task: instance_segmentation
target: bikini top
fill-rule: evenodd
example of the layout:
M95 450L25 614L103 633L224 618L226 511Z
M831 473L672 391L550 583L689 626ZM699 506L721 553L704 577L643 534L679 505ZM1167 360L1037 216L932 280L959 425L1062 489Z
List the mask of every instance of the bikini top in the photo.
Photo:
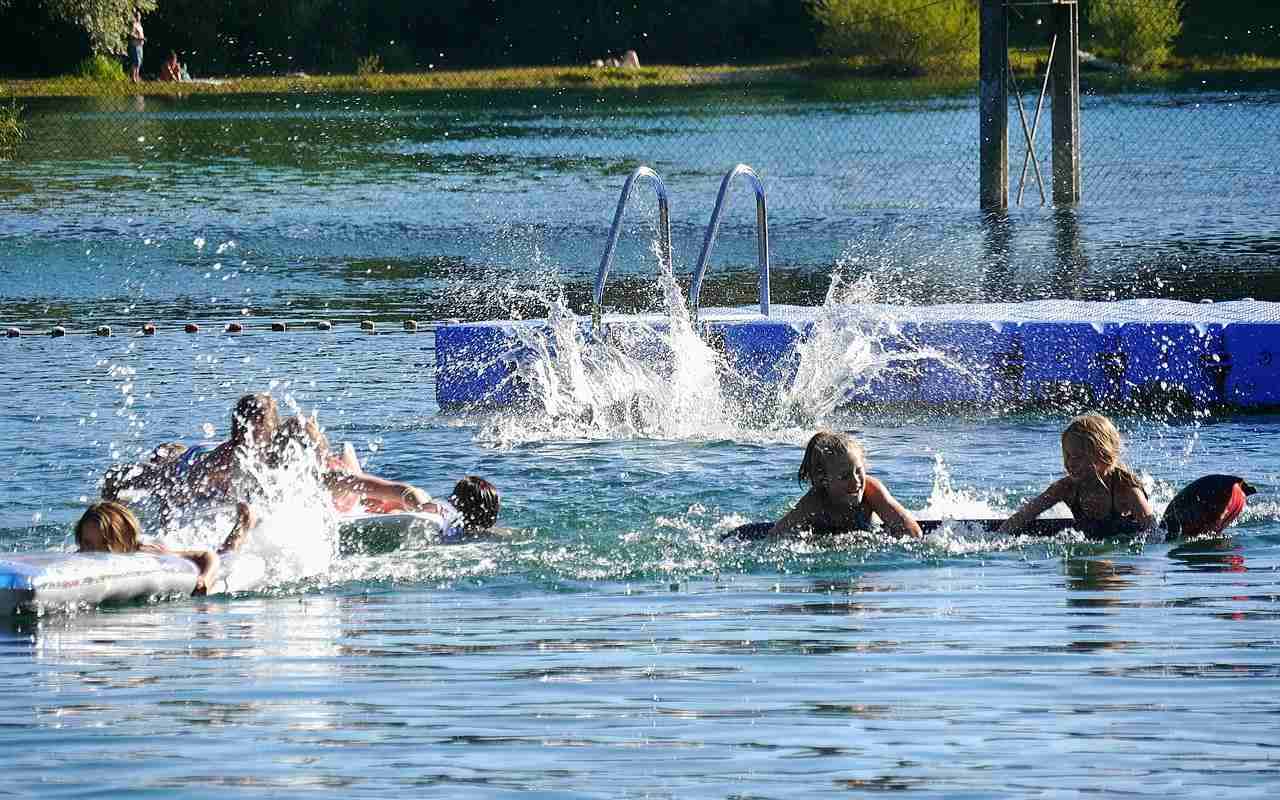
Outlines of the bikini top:
M190 447L174 459L168 468L174 478L184 478L202 458L215 448L210 445L195 445Z
M1115 499L1117 475L1113 472L1106 485L1110 493L1110 502L1108 514L1101 518L1091 518L1086 515L1080 497L1080 484L1077 483L1074 497L1065 503L1071 511L1075 521L1075 526L1090 539L1102 539L1135 535L1143 530L1142 524L1132 518L1123 516L1117 509ZM1142 491L1145 497L1145 491L1138 487Z
M851 520L834 521L825 511L821 516L814 518L810 527L815 534L830 535L845 533L853 531L870 531L873 526L873 511L866 506L865 502L861 502L854 508Z

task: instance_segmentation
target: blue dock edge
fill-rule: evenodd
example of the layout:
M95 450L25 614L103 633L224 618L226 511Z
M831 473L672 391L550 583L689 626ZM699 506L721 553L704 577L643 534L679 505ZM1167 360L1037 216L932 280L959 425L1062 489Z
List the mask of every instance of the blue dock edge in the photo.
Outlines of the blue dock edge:
M891 334L877 336L878 345L891 368L846 391L847 402L889 405L1051 404L1069 400L1099 407L1175 400L1196 408L1228 406L1244 409L1280 408L1280 321L1280 304L1245 301L1205 305L1165 301L1088 302L1044 301L1040 303L895 308ZM444 409L505 407L528 399L528 390L515 375L519 360L536 357L523 342L548 323L533 321L446 324L436 330L437 402ZM816 309L777 307L769 318L745 309L705 309L697 325L703 337L721 352L734 377L744 382L773 386L791 383L799 363L798 347L814 334ZM664 316L607 317L603 326L605 339L640 330L662 333L668 323ZM646 357L663 358L663 343L655 342ZM579 336L589 336L589 322L579 321Z

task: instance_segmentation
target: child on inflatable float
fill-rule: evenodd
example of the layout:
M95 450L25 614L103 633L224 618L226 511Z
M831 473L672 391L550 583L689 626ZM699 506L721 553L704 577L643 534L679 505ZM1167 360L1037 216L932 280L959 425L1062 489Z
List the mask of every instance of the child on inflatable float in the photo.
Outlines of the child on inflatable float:
M113 501L104 501L90 506L76 524L74 534L79 552L105 552L121 554L138 553L151 553L159 555L175 555L192 561L200 571L196 579L194 595L205 595L217 575L221 563L220 556L240 549L248 530L252 528L256 521L248 505L244 503L238 504L238 522L216 553L209 549L170 550L162 545L141 541L141 526L136 516L123 504Z
M825 430L817 433L809 440L797 475L798 481L810 483L810 488L792 510L770 528L768 536L783 535L796 530L809 530L820 535L870 530L874 517L878 516L893 534L918 537L922 535L919 525L880 480L867 474L865 450L850 434Z
M1121 461L1122 438L1111 420L1100 414L1090 413L1073 418L1061 436L1063 463L1067 474L1053 483L1039 495L1027 502L999 528L1001 534L1017 533L1045 511L1060 502L1071 510L1075 527L1092 540L1134 534L1155 527L1155 518L1140 479Z
M1061 443L1066 476L1056 481L1042 493L1026 503L998 529L1000 533L1016 533L1025 528L1043 512L1058 502L1064 503L1072 511L1074 527L1092 539L1132 536L1159 528L1171 537L1184 539L1219 534L1235 520L1245 507L1247 497L1257 490L1238 476L1215 474L1197 479L1178 493L1168 505L1158 526L1145 492L1135 474L1120 462L1121 437L1111 420L1101 414L1091 413L1073 418L1062 435Z
M281 424L282 451L293 443L314 454L315 463L320 467L324 484L331 494L334 505L340 514L350 514L360 509L369 514L424 513L439 515L442 521L442 533L445 539L456 539L467 533L478 533L494 526L500 509L500 497L496 488L484 478L469 475L458 482L448 502L435 499L418 487L365 473L349 447L340 455L334 453L328 439L314 418L292 417Z

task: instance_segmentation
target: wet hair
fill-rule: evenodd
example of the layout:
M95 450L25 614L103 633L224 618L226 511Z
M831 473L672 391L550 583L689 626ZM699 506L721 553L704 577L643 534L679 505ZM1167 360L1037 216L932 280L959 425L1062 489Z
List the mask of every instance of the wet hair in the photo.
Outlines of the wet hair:
M1091 459L1104 467L1100 476L1104 479L1114 473L1124 482L1140 487L1141 483L1135 474L1121 462L1122 438L1114 423L1106 416L1096 413L1086 413L1072 419L1060 437L1064 447L1069 436L1084 445L1089 453Z
M83 550L84 545L82 537L83 528L91 522L97 525L106 552L117 553L132 553L137 551L139 546L140 524L136 516L125 505L112 501L104 501L90 506L76 524L75 535L77 546Z
M500 496L495 486L485 479L475 476L466 476L457 483L450 498L451 502L463 516L467 529L482 530L492 527L496 521L500 508Z
M262 426L273 435L280 425L276 400L270 394L247 394L240 398L233 411L231 425L232 438L241 441L247 439L254 426Z
M320 427L314 417L292 416L282 421L277 431L277 437L283 442L295 441L309 447L313 447L322 454L327 454L330 450L330 443L327 436Z
M825 470L823 459L838 455L845 455L862 461L865 467L866 457L864 448L856 439L847 433L828 430L821 430L813 435L806 446L806 450L797 474L797 482L814 484L816 480L824 476Z

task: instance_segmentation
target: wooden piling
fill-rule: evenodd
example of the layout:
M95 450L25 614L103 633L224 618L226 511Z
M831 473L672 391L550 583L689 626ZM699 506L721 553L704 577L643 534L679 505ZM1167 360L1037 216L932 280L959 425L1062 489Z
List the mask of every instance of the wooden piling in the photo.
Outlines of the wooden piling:
M981 0L980 19L980 137L979 147L980 165L980 205L984 211L1002 211L1008 208L1008 11L1004 0Z
M1081 200L1079 66L1079 14L1076 0L1055 0L1049 14L1051 32L1057 36L1057 44L1050 67L1052 84L1052 100L1051 123L1052 134L1053 200L1055 205L1076 204Z

